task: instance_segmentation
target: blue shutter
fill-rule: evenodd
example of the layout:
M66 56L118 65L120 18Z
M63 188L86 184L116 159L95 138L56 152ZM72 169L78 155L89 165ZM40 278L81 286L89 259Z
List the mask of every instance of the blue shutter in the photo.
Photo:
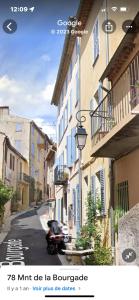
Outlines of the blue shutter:
M98 109L100 117L98 117L98 128L100 132L104 132L105 122L104 115L103 111L104 111L103 107L103 103L101 103L103 99L103 96L102 85L103 84L99 83L98 92L98 103L99 107Z
M73 214L74 226L76 223L76 192L74 188L72 191L72 198L73 210Z
M70 93L69 106L69 119L71 117L72 113L72 89Z
M80 99L80 90L79 77L79 72L77 72L76 77L76 105Z
M76 147L75 140L76 128L72 128L71 133L71 161L73 164L76 160Z
M94 55L94 63L97 58L99 54L99 38L98 34L99 26L98 27L99 23L98 25L98 19L97 19L94 26L93 33L93 41Z
M67 136L67 166L70 167L71 167L72 164L71 159L71 135Z
M78 235L80 233L81 225L81 206L80 208L81 204L80 198L79 187L79 183L76 187L76 200L77 198L76 205L76 231Z
M106 170L102 169L100 171L100 178L101 192L101 204L102 208L101 211L102 215L105 215L106 213L106 200L105 185L105 171Z

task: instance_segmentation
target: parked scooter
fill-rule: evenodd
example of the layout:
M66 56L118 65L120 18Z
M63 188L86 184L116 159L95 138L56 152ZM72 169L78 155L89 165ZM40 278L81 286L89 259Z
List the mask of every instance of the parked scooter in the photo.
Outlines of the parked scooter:
M71 242L71 238L72 240L71 235L69 235L68 230L68 226L66 224L62 224L61 227L62 232L64 236L64 240L65 244Z
M47 248L48 254L52 254L51 255L59 253L59 254L63 254L65 253L61 250L67 249L66 248L64 240L64 235L61 228L59 224L56 220L50 220L52 221L48 221L47 224L49 228L48 233L46 235L47 244Z

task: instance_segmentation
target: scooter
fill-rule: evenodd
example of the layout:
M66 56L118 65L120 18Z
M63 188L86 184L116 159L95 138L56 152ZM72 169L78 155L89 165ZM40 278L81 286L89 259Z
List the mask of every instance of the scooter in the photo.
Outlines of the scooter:
M50 255L57 254L63 254L65 253L61 250L67 249L66 248L64 240L64 235L61 228L56 220L50 220L52 221L48 221L47 224L49 228L47 235L46 233L47 246L47 250L48 254L52 254Z

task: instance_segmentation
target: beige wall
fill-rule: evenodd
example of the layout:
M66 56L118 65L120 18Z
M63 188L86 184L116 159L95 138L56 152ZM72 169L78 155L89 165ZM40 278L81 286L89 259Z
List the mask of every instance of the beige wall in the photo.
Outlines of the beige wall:
M42 197L43 201L45 199L44 188L44 182L45 172L44 168L45 154L44 143L45 145L45 138L44 138L33 124L31 124L31 130L30 129L31 134L31 138L30 143L31 147L30 152L30 169L31 167L30 173L33 178L34 176L36 189L38 188L38 189L42 191ZM34 152L32 152L32 142L34 145ZM39 145L39 144L43 146L42 147L40 146ZM32 130L32 127L33 128L35 129Z
M5 133L9 138L11 142L11 143L16 149L16 140L21 140L21 149L17 149L28 161L29 159L29 148L30 130L30 123L28 119L22 118L17 116L9 115L5 113L2 116L2 110L0 107L0 114L1 112L0 121L0 131ZM20 123L22 127L22 130L20 131L16 131L16 124L19 123Z
M128 180L129 196L129 208L131 208L136 204L139 202L139 149L136 150L120 159L115 161L114 164L114 172L115 184L117 184Z
M27 161L26 161L15 151L7 146L7 163L5 160L5 155L1 155L0 158L0 180L1 180L7 185L13 188L14 192L15 191L19 190L20 194L20 196L22 199L21 203L21 207L26 208L28 207L29 203L29 183L24 181L23 178L23 174L20 180L20 162L22 165L22 174L24 173L29 176L29 170ZM0 134L0 148L2 153L5 153L5 142L6 142L4 134ZM14 156L14 169L10 167L10 156L11 154L13 158ZM9 210L9 206L7 203L6 208L6 214L7 214Z

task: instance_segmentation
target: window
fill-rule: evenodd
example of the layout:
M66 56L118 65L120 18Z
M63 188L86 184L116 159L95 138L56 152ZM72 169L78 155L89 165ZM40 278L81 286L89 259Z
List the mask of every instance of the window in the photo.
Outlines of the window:
M72 89L70 93L69 106L69 120L72 114Z
M33 142L31 145L31 153L34 157L35 151L35 146Z
M68 124L68 105L66 105L65 110L65 130Z
M96 110L97 106L98 108L98 115L99 113L100 117L94 117L94 115L91 119L91 134L92 136L96 134L99 131L103 132L105 127L105 119L100 116L104 113L102 113L104 109L103 108L103 103L101 103L103 98L102 88L101 87L101 82L98 87L98 89L93 98L92 100L91 98L90 105L90 109L92 110ZM99 112L100 110L100 114Z
M93 31L93 61L95 64L95 62L99 55L99 26L98 19L97 19L94 26Z
M15 140L15 147L20 153L21 151L21 140Z
M71 151L71 135L67 136L67 148L66 146L67 150L67 166L70 167L72 166Z
M73 211L74 225L76 224L76 191L74 188L72 191L72 197Z
M21 132L22 130L22 123L16 123L16 132Z
M12 171L12 154L10 154L10 168Z
M105 171L104 169L100 169L96 174L91 177L91 192L94 203L94 204L96 207L96 213L99 215L105 215L106 213L106 199L105 182Z
M34 127L35 126L31 125L31 133L34 137Z
M37 144L41 144L41 137L39 133L38 132Z
M15 158L11 153L10 155L10 169L14 171L15 167Z
M5 144L5 161L7 164L7 155L8 151L7 144Z
M76 128L72 128L71 133L71 161L73 164L76 160L76 147L75 138Z
M12 168L14 172L15 166L15 156L13 156L13 168Z
M22 174L22 163L20 161L20 174Z
M72 128L71 133L71 135L67 136L67 148L66 146L67 150L67 166L70 167L71 167L74 162L75 162L77 157L76 156L76 147L75 138L76 128Z
M118 183L116 187L116 205L115 205L117 210L119 211L119 217L120 217L126 213L129 209L129 196L128 185L128 181L123 181L125 182Z

